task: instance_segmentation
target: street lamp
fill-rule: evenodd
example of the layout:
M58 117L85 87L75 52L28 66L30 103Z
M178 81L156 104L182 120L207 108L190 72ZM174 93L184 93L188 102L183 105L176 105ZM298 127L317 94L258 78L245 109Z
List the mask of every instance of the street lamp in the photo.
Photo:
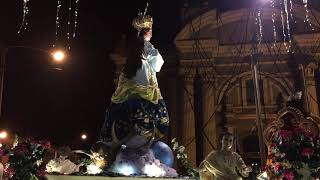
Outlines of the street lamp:
M52 52L51 54L53 58L54 61L58 62L62 62L65 58L65 53L63 51L59 50Z
M0 139L6 139L8 135L6 131L1 131L0 134Z
M81 137L82 140L86 140L87 139L87 135L86 134L82 134Z
M2 116L2 108L4 85L4 81L6 66L6 57L10 49L26 49L34 51L36 51L44 53L48 55L52 58L52 60L58 63L62 62L65 58L65 54L64 51L60 50L56 50L52 52L40 48L36 48L27 46L5 46L4 48L0 49L1 56L0 67L0 85L1 83L0 92L0 119Z

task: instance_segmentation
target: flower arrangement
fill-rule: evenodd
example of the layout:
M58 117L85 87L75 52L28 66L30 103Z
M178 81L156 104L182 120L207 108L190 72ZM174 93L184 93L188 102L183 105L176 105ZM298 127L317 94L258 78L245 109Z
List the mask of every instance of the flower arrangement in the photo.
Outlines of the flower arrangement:
M180 146L175 137L174 139L173 137L172 142L171 140L173 150L176 154L176 156L178 160L186 171L191 177L199 177L199 176L198 172L193 169L191 163L188 159L187 154L183 151L185 151L185 147L181 145Z
M304 179L319 178L320 156L320 143L318 137L315 137L310 133L300 128L291 128L293 129L280 130L273 138L271 143L268 148L268 158L266 168L270 175L275 178L282 178L287 180L300 179Z
M83 164L86 170L84 173L87 174L97 174L101 173L106 165L106 160L104 156L104 155L101 154L96 152L87 153L81 150L75 150L74 153L78 153L87 155L90 158L82 158L80 159L78 164Z
M56 158L51 159L46 165L46 172L50 174L53 173L68 175L72 174L73 175L92 175L99 174L104 171L103 170L106 164L106 162L105 157L101 154L94 152L92 152L88 153L82 150L73 150L73 151L67 146L63 147L61 147L58 151L55 157Z
M2 162L5 167L4 171L4 175L10 179L16 180L17 179L21 179L38 180L39 177L45 176L45 164L44 159L45 155L51 147L50 142L48 141L38 141L31 139L24 139L16 137L15 141L12 147L6 144L1 147L2 156L7 156L7 162Z

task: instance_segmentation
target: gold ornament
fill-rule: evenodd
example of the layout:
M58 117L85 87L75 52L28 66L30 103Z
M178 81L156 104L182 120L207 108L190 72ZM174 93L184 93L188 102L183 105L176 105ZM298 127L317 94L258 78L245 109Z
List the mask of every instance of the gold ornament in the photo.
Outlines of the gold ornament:
M140 15L142 14L138 15L138 17L134 18L132 22L133 27L137 30L140 31L144 29L152 29L153 20L151 16L149 15Z

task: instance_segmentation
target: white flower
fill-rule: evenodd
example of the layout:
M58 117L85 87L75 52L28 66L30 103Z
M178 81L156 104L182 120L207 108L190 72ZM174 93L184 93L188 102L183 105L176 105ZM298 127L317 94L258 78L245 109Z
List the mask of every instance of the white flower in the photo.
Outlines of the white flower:
M184 154L184 158L187 158L187 154Z
M182 153L184 152L185 148L184 146L180 146L179 148L179 152Z
M43 161L42 160L42 159L38 160L36 162L37 167L38 166L40 166Z
M173 149L174 151L178 149L179 145L178 147L178 143L174 143L173 145Z
M173 138L171 141L171 143L176 143L176 138Z
M177 154L177 158L180 159L181 158L180 154Z

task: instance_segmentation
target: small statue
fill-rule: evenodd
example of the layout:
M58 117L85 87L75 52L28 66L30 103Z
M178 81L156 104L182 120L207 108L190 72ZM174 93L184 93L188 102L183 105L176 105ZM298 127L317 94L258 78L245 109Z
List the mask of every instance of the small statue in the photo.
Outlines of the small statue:
M240 174L244 177L249 177L249 172L253 171L251 167L246 166L240 155L238 153L231 151L233 143L233 137L231 133L227 133L223 135L221 142L222 146L220 151L215 151L210 152L208 156L204 159L199 168L200 178L202 180L240 180L243 178L238 174Z

